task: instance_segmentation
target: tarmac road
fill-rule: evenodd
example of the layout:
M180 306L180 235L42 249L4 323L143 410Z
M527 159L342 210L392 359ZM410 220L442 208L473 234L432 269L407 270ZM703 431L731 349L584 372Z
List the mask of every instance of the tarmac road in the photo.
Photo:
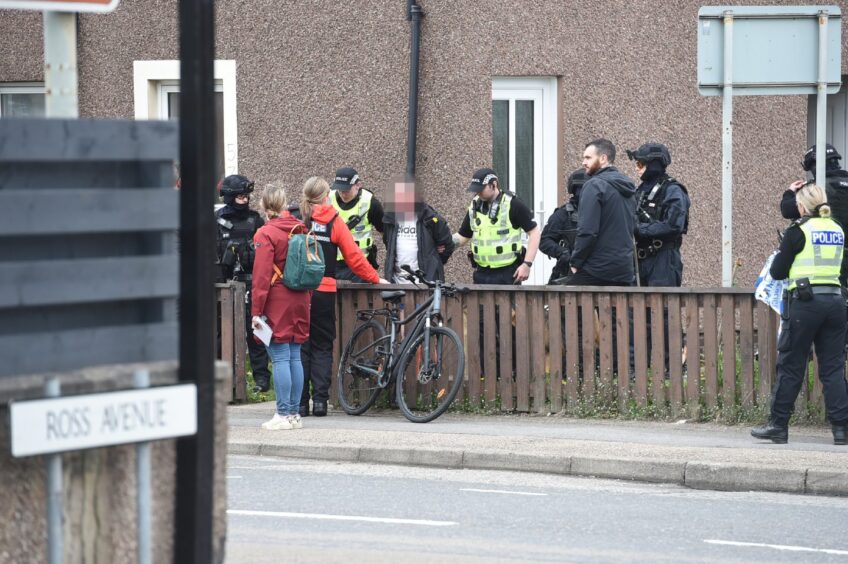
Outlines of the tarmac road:
M728 492L700 491L674 485L646 484L532 473L414 467L251 456L230 456L228 474L229 520L227 562L257 564L265 562L733 562L848 562L848 499L761 492Z

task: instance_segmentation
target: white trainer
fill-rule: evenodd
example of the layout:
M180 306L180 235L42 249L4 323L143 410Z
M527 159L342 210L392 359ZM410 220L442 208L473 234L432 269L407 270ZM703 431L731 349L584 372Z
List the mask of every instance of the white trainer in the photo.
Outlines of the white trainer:
M289 415L288 418L292 429L299 429L303 428L303 424L301 416L298 413L293 415Z
M293 428L291 423L288 418L288 417L275 413L272 419L262 424L262 428L269 430L289 430Z

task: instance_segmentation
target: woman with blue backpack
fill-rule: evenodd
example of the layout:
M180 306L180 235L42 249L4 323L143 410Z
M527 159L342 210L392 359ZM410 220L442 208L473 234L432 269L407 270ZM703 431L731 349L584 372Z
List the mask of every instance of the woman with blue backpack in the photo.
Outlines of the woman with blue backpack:
M286 198L284 190L278 186L269 186L262 196L261 205L269 220L255 233L254 240L255 252L252 283L252 326L259 331L265 322L273 331L267 348L273 364L273 381L276 398L276 413L262 427L269 430L285 430L302 428L302 423L299 413L299 405L304 383L304 372L301 357L301 345L309 340L311 291L305 290L294 290L280 280L289 254L289 242L292 235L306 231L304 224L286 211Z

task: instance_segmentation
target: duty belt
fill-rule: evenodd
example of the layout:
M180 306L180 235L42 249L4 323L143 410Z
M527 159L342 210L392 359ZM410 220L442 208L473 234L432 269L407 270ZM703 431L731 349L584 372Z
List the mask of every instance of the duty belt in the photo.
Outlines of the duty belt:
M680 247L680 240L672 240L664 241L660 239L653 239L647 244L637 244L637 249L636 251L638 259L643 259L654 256L661 250L667 248L675 249Z
M810 289L813 294L824 295L842 295L842 288L838 286L822 285L817 286L811 286ZM794 298L798 297L797 289L793 289L789 294Z

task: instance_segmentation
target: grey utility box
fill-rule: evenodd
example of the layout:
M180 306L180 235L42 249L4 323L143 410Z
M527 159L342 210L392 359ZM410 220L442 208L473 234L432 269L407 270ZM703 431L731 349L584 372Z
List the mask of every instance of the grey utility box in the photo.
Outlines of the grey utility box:
M177 242L179 211L173 165L178 153L178 131L175 123L131 121L1 119L0 124L0 336L0 376L61 372L98 365L168 360L178 358L177 298L179 289Z

